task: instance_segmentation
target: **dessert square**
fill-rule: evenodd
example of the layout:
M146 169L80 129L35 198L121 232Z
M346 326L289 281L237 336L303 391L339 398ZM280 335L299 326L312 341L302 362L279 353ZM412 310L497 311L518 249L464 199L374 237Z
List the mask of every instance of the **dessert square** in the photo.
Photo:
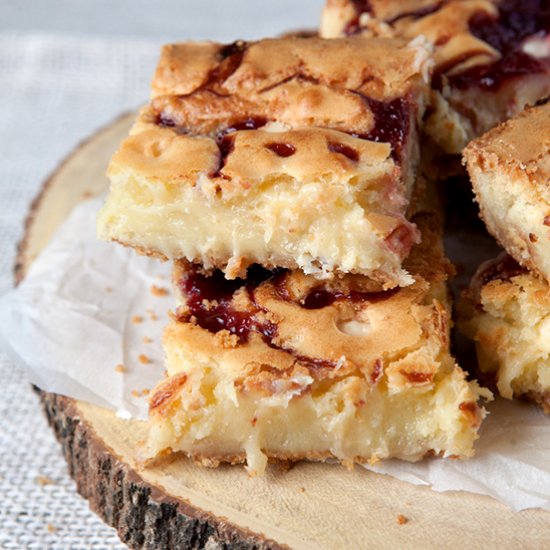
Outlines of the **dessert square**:
M427 455L470 457L484 411L478 404L479 398L490 394L465 378L466 374L456 363L449 351L450 304L446 281L451 267L442 252L440 219L432 212L418 212L413 219L422 230L422 244L416 246L406 263L416 282L407 287L384 290L379 283L358 274L322 282L297 270L267 270L257 265L249 270L247 279L226 280L221 272L203 274L200 268L182 260L174 265L174 284L181 303L164 335L167 378L152 391L150 402L150 427L147 456L156 457L179 452L209 467L225 462L246 464L251 473L262 473L268 460L317 460L335 459L346 465L394 457L415 462Z
M469 141L550 93L550 9L547 2L540 0L524 2L517 0L408 0L404 2L395 0L327 0L322 19L320 34L326 38L361 33L377 36L399 36L409 39L422 34L434 45L435 67L432 84L433 89L432 102L426 117L425 131L446 153L459 154Z
M520 398L533 400L550 415L550 288L547 281L530 273L509 256L505 254L495 260L488 262L481 267L461 302L459 328L464 334L475 341L480 375L494 384L502 396L509 399Z
M537 106L527 109L517 117L502 124L470 144L464 152L464 158L480 209L481 215L489 231L520 264L550 280L550 102L546 101Z
M272 39L254 43L238 42L228 46L211 43L190 43L165 46L152 85L152 99L110 163L111 192L99 217L99 234L153 255L203 264L206 269L222 269L228 278L243 277L251 264L260 264L267 268L301 269L322 279L338 273L361 273L390 286L411 284L413 279L400 266L420 234L406 218L418 157L417 131L428 93L429 51L420 40L410 45L402 40L355 37L331 41L314 38Z

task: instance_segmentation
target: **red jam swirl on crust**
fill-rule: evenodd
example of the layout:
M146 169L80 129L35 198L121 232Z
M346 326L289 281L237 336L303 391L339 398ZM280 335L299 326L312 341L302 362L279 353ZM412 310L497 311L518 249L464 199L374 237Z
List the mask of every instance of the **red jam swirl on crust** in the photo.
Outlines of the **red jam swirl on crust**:
M452 87L463 90L472 87L477 87L489 91L496 91L509 80L526 75L541 73L550 70L550 57L536 58L522 50L526 40L531 37L543 38L548 36L550 29L550 2L546 0L503 0L498 3L498 16L481 11L471 16L468 22L468 28L472 35L488 44L500 53L501 57L493 63L476 65L451 75L446 73L459 64L467 60L474 52L458 57L440 65L433 77L433 85L435 89L441 89L444 83L442 76L446 75L446 79ZM415 20L434 14L450 2L440 1L413 11L405 11L383 22L391 26L406 18ZM356 16L349 22L344 31L347 36L361 32L360 18L363 13L372 13L373 9L369 2L353 1Z
M397 160L401 159L406 139L410 129L410 100L405 97L398 97L386 102L369 97L356 90L346 90L361 97L372 113L375 125L366 133L346 132L354 137L371 141L389 143L392 148L392 156ZM238 69L250 44L240 41L232 44L221 46L217 55L219 64L209 72L204 82L188 94L176 97L188 98L206 91L212 94L211 102L226 101L229 96L223 86L226 80ZM227 124L219 127L213 134L220 149L221 156L220 167L212 176L219 176L228 156L232 152L231 141L225 137L237 131L260 129L271 122L285 122L260 116L253 105L249 104L240 115L240 118L231 118ZM191 135L196 132L177 121L178 115L171 111L167 112L160 102L159 111L155 114L154 123L163 128L169 128L178 133ZM338 152L355 162L359 160L356 152L347 146L331 143L327 145L331 152ZM319 81L306 74L297 73L274 85L278 86L292 80L306 81L319 86ZM291 156L296 150L277 145L272 146L266 146L281 157ZM365 8L369 2L355 2ZM156 111L154 100L151 107ZM328 125L321 128L334 129ZM266 87L262 92L269 91Z
M520 275L524 274L528 271L518 264L517 261L505 252L504 252L496 258L486 261L479 267L471 282L470 289L475 296L480 296L481 288L490 282L495 280L504 281L508 281L514 277Z
M550 2L546 0L504 0L498 4L499 14L497 18L492 17L486 13L480 13L471 17L469 21L469 29L472 34L490 45L501 53L502 57L493 63L486 65L478 65L450 77L449 81L451 85L459 89L477 86L485 90L496 91L508 80L526 75L540 73L550 69L550 58L536 58L522 51L525 40L530 37L547 37L550 29Z
M293 301L301 307L311 310L330 306L338 300L347 300L353 302L365 302L374 303L391 298L398 292L398 288L382 291L368 292L351 290L348 294L320 285L309 290L307 294L298 301L292 300L286 288L286 278L287 270L281 269L271 271L255 264L248 269L246 279L227 280L221 271L217 270L210 275L205 275L195 266L190 267L177 284L186 302L187 307L184 314L179 314L179 321L192 322L214 334L224 329L237 336L241 343L246 343L251 332L259 333L269 345L274 346L273 341L277 334L277 327L275 323L266 320L265 311L256 301L254 295L255 291L261 284L268 283L273 286L279 299L286 301ZM242 288L248 294L249 302L246 308L235 308L234 297Z
M242 279L227 280L221 271L214 271L212 275L208 276L201 274L196 268L192 268L187 275L179 283L179 287L185 297L190 314L180 320L189 321L192 317L198 326L213 333L225 330L237 336L241 342L247 342L251 330L263 335L267 340L271 340L276 334L276 326L269 322L258 321L257 316L260 311L259 307L248 310L237 310L232 305L233 296L240 289L244 287L252 299L255 288L265 281L272 278L277 279L278 272L268 270L255 264L248 269L246 280Z

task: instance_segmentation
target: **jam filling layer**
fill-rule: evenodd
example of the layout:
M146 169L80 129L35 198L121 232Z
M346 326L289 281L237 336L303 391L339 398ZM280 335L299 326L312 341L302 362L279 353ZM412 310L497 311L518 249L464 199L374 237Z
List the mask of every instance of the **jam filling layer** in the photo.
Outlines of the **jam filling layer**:
M399 289L371 292L351 291L348 295L321 285L313 288L299 300L292 300L286 285L287 270L279 269L270 271L256 264L248 269L246 279L227 280L221 271L217 270L210 275L206 275L200 272L198 267L191 267L177 284L186 302L187 310L178 316L181 322L192 322L214 334L224 330L237 337L240 344L247 343L252 332L259 334L268 346L290 353L301 362L312 368L335 368L337 363L328 360L303 356L275 344L277 333L277 324L269 320L268 311L256 302L255 291L261 285L267 283L273 287L279 299L294 303L307 310L321 309L329 306L340 300L344 301L376 303L391 298ZM249 299L246 309L236 309L233 299L237 292L246 292Z
M391 101L385 102L368 97L355 91L368 105L374 117L374 125L369 132L359 134L354 132L347 132L353 137L365 140L390 144L393 158L398 161L402 159L406 142L410 129L410 102L405 98L400 97ZM260 129L270 122L276 122L263 117L249 117L232 122L229 126L221 128L216 134L215 139L220 151L220 166L210 177L219 177L229 154L233 151L234 145L232 134L239 131ZM156 115L155 124L160 127L173 129L176 133L191 135L191 131L178 125L175 120L165 113L162 112ZM334 141L327 141L327 151L339 153L345 156L351 161L359 162L359 153L351 147ZM296 147L289 143L274 142L266 144L266 148L282 158L292 156L296 151Z
M547 36L550 29L550 3L546 0L503 0L499 5L499 14L496 19L488 14L482 13L473 15L468 23L471 34L486 42L502 54L501 58L492 64L475 66L461 73L452 76L449 80L451 85L460 89L465 89L472 86L477 86L485 90L496 91L508 80L522 76L544 72L550 68L550 60L538 59L531 56L524 52L522 48L524 43L527 38L536 36L541 37Z
M522 50L526 40L531 37L547 37L550 30L550 2L546 0L502 0L498 5L498 17L482 12L473 15L468 22L469 30L473 36L485 42L501 53L501 58L493 63L473 66L456 74L447 76L450 85L461 90L476 87L489 91L496 91L509 80L523 76L550 71L550 58L537 59ZM405 18L418 19L435 13L449 2L440 1L415 11L405 12L385 21L388 25L392 25ZM355 34L361 31L360 18L363 13L372 13L372 8L369 2L353 1L357 15L350 21L345 29L345 34ZM440 90L443 84L442 75L474 54L470 53L464 56L460 56L439 67L433 78L433 87Z

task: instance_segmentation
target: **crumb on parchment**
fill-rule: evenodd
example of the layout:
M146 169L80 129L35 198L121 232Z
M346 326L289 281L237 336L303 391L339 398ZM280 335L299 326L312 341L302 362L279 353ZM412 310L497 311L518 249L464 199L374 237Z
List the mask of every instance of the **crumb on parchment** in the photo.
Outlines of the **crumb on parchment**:
M119 373L123 373L127 372L127 368L122 364L118 364L115 368L114 370Z
M148 356L144 354L140 354L138 357L139 361L143 364L148 364L152 363L152 361Z
M139 324L143 322L143 317L138 315L134 315L131 319L132 323L137 324Z
M147 396L150 394L150 390L151 389L145 388L141 390L134 389L131 391L131 395L136 398Z
M147 313L150 317L151 320L154 321L158 320L158 316L157 315L153 310L149 309L148 308Z
M168 291L166 288L159 286L155 285L151 285L151 293L155 296L161 297L166 296L170 293Z
M400 513L397 517L397 522L399 525L403 525L407 523L409 521L407 517L401 514Z

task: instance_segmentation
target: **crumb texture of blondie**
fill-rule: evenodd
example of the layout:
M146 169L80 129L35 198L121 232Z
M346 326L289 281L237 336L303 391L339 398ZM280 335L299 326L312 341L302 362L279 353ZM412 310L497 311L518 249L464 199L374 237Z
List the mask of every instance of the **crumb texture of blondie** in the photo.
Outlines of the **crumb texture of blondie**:
M528 272L506 254L481 267L460 304L460 315L459 328L467 336L474 340L476 344L480 377L493 381L500 395L508 399L522 398L534 401L550 415L550 288L548 282Z
M517 262L550 281L550 102L546 101L537 106L527 109L517 117L498 126L470 144L464 152L464 160L471 179L482 217L490 232Z

